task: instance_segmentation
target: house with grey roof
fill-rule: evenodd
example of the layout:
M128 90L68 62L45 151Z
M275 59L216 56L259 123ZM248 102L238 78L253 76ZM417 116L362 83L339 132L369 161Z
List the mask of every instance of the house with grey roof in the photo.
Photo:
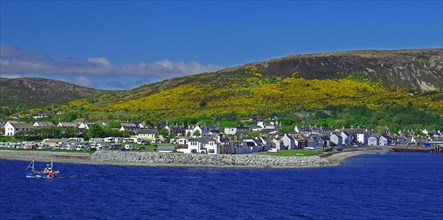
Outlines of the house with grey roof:
M76 123L72 122L59 122L57 125L57 127L60 127L65 129L68 128L77 128L78 126Z
M201 137L199 138L195 138L189 139L187 144L187 148L177 149L180 151L186 153L194 153L215 154L220 154L220 146L218 142L215 139L206 137Z
M379 145L382 146L388 146L392 144L392 137L391 137L387 135L381 135L379 138Z
M21 122L13 121L9 121L5 124L4 129L5 127L5 136L13 136L18 132L25 131L29 131L35 129L33 125L30 123Z
M277 139L273 139L272 142L274 147L272 148L277 149L274 151L279 151L288 149L284 146L284 145L282 141Z
M51 122L49 121L39 121L37 122L36 122L32 125L36 128L52 128L56 126Z
M296 139L290 135L286 134L281 138L281 142L282 141L284 146L289 150L291 150L296 149L298 145Z
M330 135L330 142L332 143L336 146L342 146L343 144L343 137L340 135L342 134L334 133Z
M144 140L151 141L157 137L158 133L156 129L143 129L138 131L137 130L137 134L130 136L133 138L140 138Z
M379 145L379 141L380 135L376 134L372 134L368 139L368 146L377 146Z

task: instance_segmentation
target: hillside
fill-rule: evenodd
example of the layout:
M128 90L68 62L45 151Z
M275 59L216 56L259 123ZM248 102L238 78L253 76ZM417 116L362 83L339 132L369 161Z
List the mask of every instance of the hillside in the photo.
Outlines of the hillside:
M8 111L13 112L17 110L27 110L25 109L44 107L50 105L58 105L67 103L73 100L98 96L107 93L107 91L92 89L61 81L41 78L16 78L12 79L6 78L0 78L0 106L4 112Z
M309 80L317 79L320 80L328 79L332 80L341 79L345 79L352 75L362 75L373 82L378 82L382 83L384 87L391 87L397 89L406 89L412 91L418 91L437 90L443 87L443 49L424 49L420 50L368 50L317 54L299 55L293 55L268 61L251 63L236 67L224 69L213 73L205 73L197 75L172 79L161 82L145 85L130 91L120 93L113 97L109 97L111 101L124 100L131 100L147 96L162 91L172 89L178 86L196 82L218 84L222 85L227 81L244 78L244 74L248 72L252 67L256 67L257 71L264 77L272 77L281 78L294 77L294 72L297 77Z
M329 106L358 106L363 105L373 110L378 110L386 106L397 104L402 106L411 105L417 109L443 114L443 96L442 91L443 81L443 49L428 49L424 50L372 51L356 51L322 54L296 55L268 61L253 63L214 72L173 79L139 87L134 90L104 95L93 100L77 100L64 107L69 110L81 107L89 112L96 112L86 117L94 118L119 117L129 113L134 117L141 115L160 118L166 118L185 115L194 116L214 116L232 113L245 115L281 113L309 109L322 109Z

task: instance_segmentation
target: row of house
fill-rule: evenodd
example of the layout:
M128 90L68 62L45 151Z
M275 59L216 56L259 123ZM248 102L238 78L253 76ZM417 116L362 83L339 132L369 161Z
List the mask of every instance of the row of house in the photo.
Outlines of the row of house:
M333 146L342 147L356 145L379 146L386 146L398 144L403 145L425 143L430 139L422 139L411 136L403 135L394 136L387 134L380 134L372 133L368 130L359 128L343 129L335 129L312 126L304 128L295 126L294 132L280 136L275 135L280 128L280 124L276 121L267 123L262 121L257 121L257 125L249 127L226 127L223 133L219 133L215 126L198 125L172 125L164 124L164 128L170 133L177 137L175 140L171 140L171 144L177 144L177 150L186 153L200 153L217 154L232 153L236 154L257 152L271 150L277 151L282 150L289 150L307 148L319 148ZM22 122L10 121L5 124L5 135L12 136L17 132L41 128L57 127L64 128L78 128L80 131L90 129L93 124L101 123L104 124L108 122L102 121L94 123L89 123L83 120L77 120L73 122L59 122L56 126L50 122L36 122L32 124ZM147 129L145 123L131 122L120 122L121 126L120 131L133 131L131 138L137 138L151 142L155 142L159 139L164 140L156 129ZM428 130L421 131L429 137L443 137L440 131ZM253 138L245 138L250 131L260 131L264 136ZM402 131L409 134L414 131Z
M81 132L88 130L95 124L99 123L105 125L108 123L106 122L98 122L94 123L74 121L75 122L59 122L56 126L52 122L46 121L38 121L34 123L29 123L17 121L9 121L4 124L4 136L14 136L17 132L43 128L52 128L56 127L64 129L77 129ZM146 124L138 122L122 122L119 131L132 131L139 134L143 136L144 135L150 137L154 131L146 129ZM155 130L155 135L157 132Z

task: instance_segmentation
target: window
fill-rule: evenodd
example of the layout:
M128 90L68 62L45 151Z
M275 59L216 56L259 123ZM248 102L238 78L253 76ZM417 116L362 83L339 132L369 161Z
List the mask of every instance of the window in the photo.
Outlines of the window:
M214 149L210 149L209 148L208 153L215 153Z

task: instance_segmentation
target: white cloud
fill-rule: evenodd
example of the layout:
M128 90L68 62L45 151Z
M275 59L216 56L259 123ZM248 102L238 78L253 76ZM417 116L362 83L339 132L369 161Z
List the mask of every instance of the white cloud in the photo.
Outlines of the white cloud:
M53 59L49 57L25 51L18 47L10 45L0 45L0 74L19 74L28 73L44 75L77 75L84 78L86 76L116 76L120 75L142 77L155 77L164 79L201 73L206 72L212 72L220 69L222 67L211 64L206 65L193 61L188 63L182 62L175 63L168 60L164 59L151 63L139 63L123 65L114 65L105 57L92 57L85 60L77 59L68 59L61 61ZM79 81L85 82L84 79Z
M0 77L7 78L20 78L24 76L17 74L5 74L1 73L0 76Z
M75 77L74 83L78 85L90 88L94 88L96 86L95 83L94 83L90 80L85 77L81 76L80 76L76 78Z
M91 63L100 65L105 66L110 66L110 61L104 57L92 57L87 60Z

